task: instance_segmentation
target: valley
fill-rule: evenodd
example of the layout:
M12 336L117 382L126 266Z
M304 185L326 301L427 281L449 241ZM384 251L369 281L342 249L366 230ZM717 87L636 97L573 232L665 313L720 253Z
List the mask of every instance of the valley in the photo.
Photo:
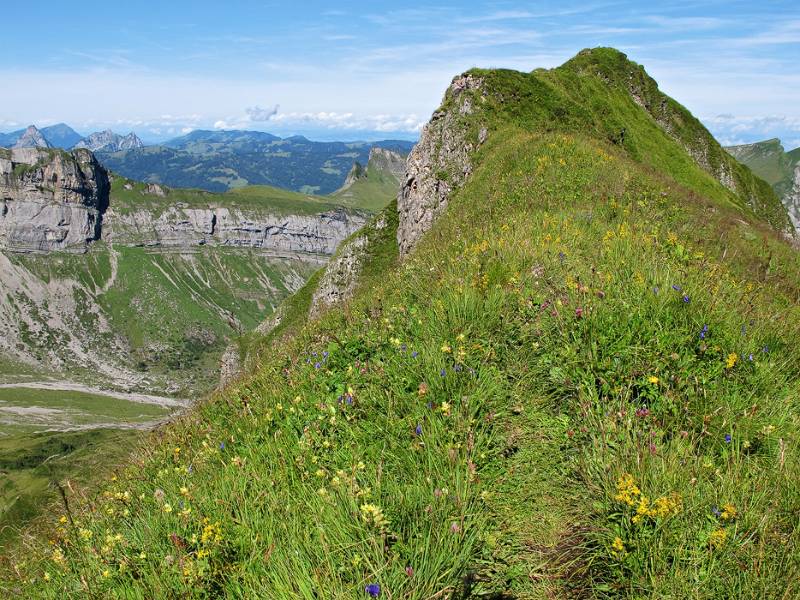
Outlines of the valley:
M152 430L212 391L220 382L220 357L237 339L254 329L331 257L340 242L362 226L372 211L389 201L398 182L390 172L394 187L370 187L343 201L262 186L245 187L221 194L138 182L106 171L87 149L66 152L55 148L0 150L0 273L0 462L6 461L0 525L21 526L52 493L51 481L82 472L89 448L104 449L109 439L133 443L139 432ZM44 468L22 458L54 444L65 446ZM382 168L372 164L372 179L381 176Z

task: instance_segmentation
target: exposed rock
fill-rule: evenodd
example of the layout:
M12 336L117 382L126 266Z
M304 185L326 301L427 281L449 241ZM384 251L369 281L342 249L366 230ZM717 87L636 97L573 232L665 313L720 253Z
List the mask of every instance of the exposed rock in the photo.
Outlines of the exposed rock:
M363 268L371 238L374 234L382 231L389 226L384 212L376 216L359 234L342 244L335 256L326 266L323 274L313 294L309 311L309 318L313 319L332 306L349 300L353 295Z
M423 130L420 140L408 157L404 182L398 196L399 224L397 238L401 257L408 254L422 235L429 230L435 219L446 207L451 194L463 184L472 171L471 152L489 136L486 128L482 127L476 139L467 139L467 129L462 122L462 116L474 112L476 99L483 99L484 79L466 74L455 78L446 93L442 108L437 111Z
M16 142L13 147L17 149L24 148L50 148L51 144L47 141L43 135L35 126L31 125L25 131Z
M396 152L386 149L378 147L373 147L370 151L368 167L370 167L392 175L397 179L398 183L402 182L405 175L406 167L406 160L404 156Z
M86 148L92 151L116 152L120 151L140 148L144 147L143 142L132 132L125 136L117 134L110 130L104 130L106 131L93 133L80 141L75 145L75 148Z
M323 213L304 215L275 215L263 212L221 207L195 208L173 205L159 214L143 209L130 213L117 213L111 208L105 218L106 237L114 242L124 244L183 248L207 244L212 245L257 248L281 252L332 255L340 242L357 230L365 223L366 217L362 213L336 208Z
M227 347L220 360L220 377L219 388L221 389L225 387L239 376L242 368L239 350L235 344L232 344Z
M367 177L367 170L360 162L354 162L354 163L349 172L342 187L339 191L343 191L349 188L357 181Z
M788 193L784 196L783 200L793 224L796 230L800 231L800 161L794 166L794 174L792 186Z
M163 187L158 184L151 183L146 185L145 193L148 194L157 196L162 197L166 197L167 193Z
M81 150L70 153L36 148L18 148L5 157L0 154L0 248L24 252L45 252L55 250L84 251L87 243L100 237L102 216L108 205L109 183L107 173L89 151Z

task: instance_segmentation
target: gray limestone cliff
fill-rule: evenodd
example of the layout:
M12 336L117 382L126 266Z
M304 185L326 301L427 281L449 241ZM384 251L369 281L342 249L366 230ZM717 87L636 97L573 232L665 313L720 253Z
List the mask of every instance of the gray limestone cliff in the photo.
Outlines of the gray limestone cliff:
M792 186L782 199L786 207L793 224L796 230L800 232L800 161L794 167Z
M299 253L332 255L340 242L357 230L366 222L366 215L336 207L322 213L288 215L272 214L268 211L219 206L211 206L200 208L184 206L178 203L158 213L144 209L123 213L110 209L105 220L105 236L109 241L125 245L154 246L169 248L186 248L194 246L211 245L262 249L279 253Z
M116 152L125 150L136 149L144 147L143 142L132 132L125 136L117 134L110 130L106 130L101 132L96 132L91 134L77 143L73 148L85 148L95 152L99 151L108 152Z
M397 237L401 257L409 253L423 234L429 230L437 216L443 212L452 193L462 185L472 172L471 153L486 140L487 130L482 126L473 140L468 138L468 130L463 119L474 111L474 102L480 102L484 97L484 80L466 73L454 79L447 91L442 106L423 129L420 140L408 157L403 184L398 196L399 223Z
M100 237L103 212L107 207L109 187L108 174L89 151L79 150L68 153L56 150L33 148L16 148L0 153L0 248L20 252L46 252L55 250L84 251L88 243Z

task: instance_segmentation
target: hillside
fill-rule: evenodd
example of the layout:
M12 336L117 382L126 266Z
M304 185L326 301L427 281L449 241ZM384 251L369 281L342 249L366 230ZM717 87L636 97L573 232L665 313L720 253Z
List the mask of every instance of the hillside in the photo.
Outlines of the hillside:
M800 227L800 148L786 153L778 138L766 141L743 145L729 147L725 149L739 161L750 168L757 175L769 183L775 192L782 200L796 229Z
M371 147L385 148L405 154L414 146L412 142L390 141L372 143L358 142L314 142L300 136L283 139L266 133L243 131L196 131L161 145L110 153L101 151L98 156L106 167L127 177L141 181L220 192L248 185L268 185L300 192L324 195L333 193L340 187L353 163L357 161L366 164Z
M773 191L725 153L691 115L661 93L640 67L612 49L594 49L549 72L472 71L456 78L411 155L399 199L339 249L333 262L287 302L282 323L261 341L266 349L252 372L157 433L88 498L73 498L69 510L55 509L45 538L34 535L9 560L6 593L33 597L460 598L757 598L798 596L798 404L800 258L782 235L789 223ZM322 283L339 277L349 292L320 309Z
M129 447L139 430L151 429L195 397L209 393L219 381L219 360L230 341L254 328L329 259L339 243L363 224L369 214L334 200L260 186L219 194L140 183L107 173L88 150L25 149L0 150L0 361L0 465L5 479L0 493L0 543L12 534L6 524L22 525L36 512L52 478L68 477L85 482L97 466L122 455L118 448Z

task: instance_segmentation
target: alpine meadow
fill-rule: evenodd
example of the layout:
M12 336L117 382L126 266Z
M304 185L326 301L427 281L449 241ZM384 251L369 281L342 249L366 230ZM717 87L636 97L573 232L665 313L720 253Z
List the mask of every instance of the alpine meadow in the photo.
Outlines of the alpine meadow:
M0 597L41 599L337 599L444 600L800 598L800 220L800 163L791 138L763 140L771 130L713 135L706 126L729 118L697 118L649 74L675 72L634 62L635 47L583 49L553 68L507 69L488 59L464 71L455 61L440 103L423 127L381 111L384 124L353 122L353 113L247 108L244 117L149 139L142 123L123 138L97 119L85 126L5 127L0 153ZM521 31L501 29L507 19L550 18L508 2L476 23L478 44L497 27L515 49ZM367 21L380 31L402 18L427 31L442 10L413 5ZM689 12L677 20L687 37L715 22ZM380 60L395 60L374 49L354 61L353 74ZM766 64L757 42L733 46ZM409 61L429 50L422 41L408 41ZM323 39L357 47L361 34ZM293 84L312 71L291 62ZM334 135L304 129L331 120ZM669 26L642 16L642 27ZM449 53L446 35L433 48ZM124 52L112 64L128 70Z

